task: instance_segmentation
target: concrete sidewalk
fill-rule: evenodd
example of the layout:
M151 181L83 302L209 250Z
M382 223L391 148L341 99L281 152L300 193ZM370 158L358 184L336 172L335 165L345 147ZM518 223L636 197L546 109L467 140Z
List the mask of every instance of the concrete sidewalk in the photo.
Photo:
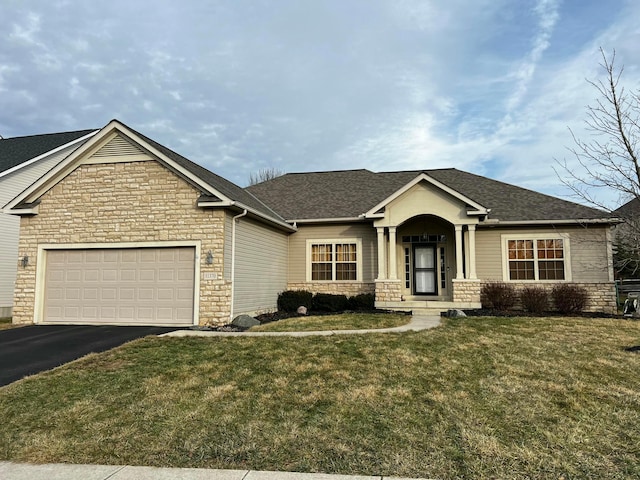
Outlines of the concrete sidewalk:
M405 478L382 476L337 475L317 473L272 472L267 471L199 469L189 468L165 468L130 466L85 465L65 464L26 464L7 462L0 462L0 479L5 480L179 480L328 480L414 480Z
M198 336L204 337L213 336L292 336L296 337L313 336L326 336L351 334L382 333L416 331L433 328L441 324L440 316L412 316L411 320L408 324L397 327L378 329L346 330L311 331L293 332L226 332L191 330L177 330L161 335L162 337L169 336L175 337Z

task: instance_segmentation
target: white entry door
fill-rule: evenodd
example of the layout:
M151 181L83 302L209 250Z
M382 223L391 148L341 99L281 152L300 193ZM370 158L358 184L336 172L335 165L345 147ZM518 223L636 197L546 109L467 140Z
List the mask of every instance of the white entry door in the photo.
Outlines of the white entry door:
M414 262L415 294L437 294L436 246L425 245L414 247Z

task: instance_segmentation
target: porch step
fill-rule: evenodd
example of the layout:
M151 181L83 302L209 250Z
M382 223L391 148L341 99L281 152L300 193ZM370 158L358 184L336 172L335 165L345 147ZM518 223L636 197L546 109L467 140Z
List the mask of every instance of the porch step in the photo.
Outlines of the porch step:
M463 302L441 301L436 300L422 301L410 300L412 301L390 302L376 302L376 308L407 312L410 311L415 315L440 315L441 312L445 312L450 309L472 309L481 308L481 304L474 302Z
M411 310L413 316L441 316L442 312L446 312L447 309L443 310L444 309L426 308L415 308Z

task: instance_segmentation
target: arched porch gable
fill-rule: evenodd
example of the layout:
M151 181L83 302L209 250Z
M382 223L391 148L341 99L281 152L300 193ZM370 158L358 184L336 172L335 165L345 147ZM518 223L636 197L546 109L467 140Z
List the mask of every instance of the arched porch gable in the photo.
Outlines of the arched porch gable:
M479 283L476 273L476 225L488 214L489 210L423 174L367 214L368 218L373 218L378 237L378 274L376 292L378 297L378 287L385 290L380 297L386 299L379 304L390 306L393 300L403 300L425 293L411 285L412 280L417 285L419 281L418 274L419 267L425 266L423 276L429 285L442 281L442 287L425 290L438 298L455 300L461 290L473 287L473 305L479 301ZM434 219L431 226L426 222L423 231L411 231L411 235L407 235L408 231L414 228L418 219ZM443 258L456 270L449 275L448 265L444 267L445 271L441 274L435 270ZM446 245L432 239L447 236ZM423 258L427 258L425 265L419 265ZM420 244L419 251L415 245L415 241Z

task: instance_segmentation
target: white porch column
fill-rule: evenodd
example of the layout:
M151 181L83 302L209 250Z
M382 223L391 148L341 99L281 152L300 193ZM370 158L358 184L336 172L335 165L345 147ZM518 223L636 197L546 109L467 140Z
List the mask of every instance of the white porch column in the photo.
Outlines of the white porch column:
M456 279L464 279L463 266L464 259L463 252L462 231L463 225L455 225L455 238L456 260Z
M389 279L393 280L397 280L397 263L396 240L396 227L389 227Z
M476 229L476 225L468 225L469 249L469 264L468 279L477 279L476 270L476 240L475 235Z
M387 276L386 273L386 257L385 252L386 248L384 236L384 227L376 227L377 231L377 243L378 265L378 273L377 280L385 280Z

